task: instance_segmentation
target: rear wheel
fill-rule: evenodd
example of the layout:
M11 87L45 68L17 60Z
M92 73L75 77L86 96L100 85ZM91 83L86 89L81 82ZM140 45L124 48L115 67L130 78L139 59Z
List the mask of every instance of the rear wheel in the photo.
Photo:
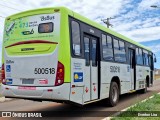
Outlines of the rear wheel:
M119 88L116 82L111 82L110 90L109 95L109 101L108 101L110 106L112 106L112 107L116 105L118 103L119 99Z

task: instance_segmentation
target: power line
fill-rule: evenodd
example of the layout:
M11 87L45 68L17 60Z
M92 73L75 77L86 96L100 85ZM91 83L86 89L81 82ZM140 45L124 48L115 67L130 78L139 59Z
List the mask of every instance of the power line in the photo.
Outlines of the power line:
M2 4L0 4L0 6L2 6L8 8L19 11L23 11L12 7L6 6Z
M16 3L12 1L13 2L10 1L2 0L3 2L13 4L17 6L21 5L19 4L16 4ZM28 9L30 9L25 6L25 5L21 4L22 5L23 5L23 8Z
M5 18L7 17L0 16L0 18Z

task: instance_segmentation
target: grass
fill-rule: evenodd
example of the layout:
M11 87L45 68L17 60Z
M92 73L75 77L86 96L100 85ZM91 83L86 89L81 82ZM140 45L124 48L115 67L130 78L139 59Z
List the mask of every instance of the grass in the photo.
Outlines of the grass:
M160 79L160 75L155 75L155 80Z
M160 120L160 95L159 94L155 94L153 98L146 100L148 101L142 102L137 103L137 105L133 107L132 107L126 111L124 112L123 112L117 116L112 118L112 120L151 120L149 119L156 120ZM139 113L139 115L142 114L140 115L144 114L151 115L148 117L138 116ZM152 114L153 116L153 113L158 115L159 117L155 117L151 116Z

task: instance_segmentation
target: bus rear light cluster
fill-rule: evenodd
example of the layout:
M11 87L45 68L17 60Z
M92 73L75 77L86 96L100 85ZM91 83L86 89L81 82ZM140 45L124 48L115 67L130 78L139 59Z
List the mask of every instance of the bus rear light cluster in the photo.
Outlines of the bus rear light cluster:
M1 78L2 84L6 84L5 75L4 64L2 64L1 74Z
M58 86L64 83L64 65L60 62L58 61L57 71L56 76L55 86Z

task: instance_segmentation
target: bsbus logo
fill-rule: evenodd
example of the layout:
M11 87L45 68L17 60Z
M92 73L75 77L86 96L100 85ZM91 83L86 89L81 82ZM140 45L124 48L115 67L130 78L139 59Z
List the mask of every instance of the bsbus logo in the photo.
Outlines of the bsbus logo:
M40 17L41 19L41 21L52 20L54 19L54 16L48 16L50 15L46 16L42 16Z

